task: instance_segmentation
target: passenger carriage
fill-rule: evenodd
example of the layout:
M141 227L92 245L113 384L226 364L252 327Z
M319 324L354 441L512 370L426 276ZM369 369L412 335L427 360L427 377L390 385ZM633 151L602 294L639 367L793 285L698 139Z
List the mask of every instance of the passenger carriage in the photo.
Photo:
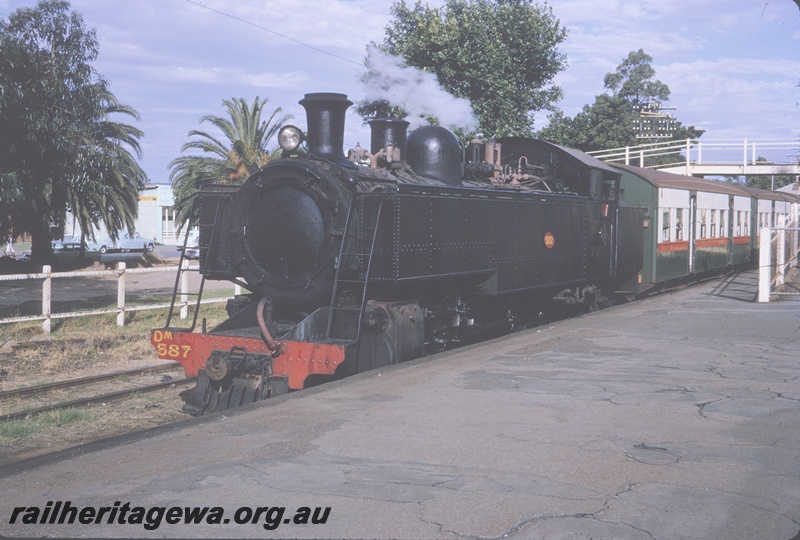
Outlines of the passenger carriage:
M767 205L758 206L754 195L741 186L625 165L613 164L622 173L621 186L626 204L646 208L643 267L639 277L639 292L663 285L692 276L718 271L751 261L757 245L753 229L767 214Z
M781 226L787 222L792 214L792 205L797 203L800 199L792 194L746 187L744 189L748 191L753 198L752 225L755 229L753 235L756 242L754 249L758 249L758 236L762 228L773 228Z

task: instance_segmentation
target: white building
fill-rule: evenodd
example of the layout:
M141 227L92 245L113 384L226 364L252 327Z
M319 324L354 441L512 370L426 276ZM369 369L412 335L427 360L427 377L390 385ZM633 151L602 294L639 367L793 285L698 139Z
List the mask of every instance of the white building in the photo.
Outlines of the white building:
M140 234L142 238L152 239L158 244L173 245L177 244L174 203L174 199L171 185L159 184L152 184L142 189L139 194L138 215L135 226L134 232ZM79 226L70 213L67 214L64 237L81 237L81 232ZM103 227L94 231L95 238L100 241L110 236L106 229ZM126 232L120 232L122 236Z

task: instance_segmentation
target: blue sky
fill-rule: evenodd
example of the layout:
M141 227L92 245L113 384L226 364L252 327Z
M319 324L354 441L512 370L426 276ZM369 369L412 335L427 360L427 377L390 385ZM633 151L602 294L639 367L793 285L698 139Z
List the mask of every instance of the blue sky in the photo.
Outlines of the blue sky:
M346 93L354 102L365 97L360 77L368 43L382 41L391 2L372 0L237 0L72 0L72 9L82 12L86 25L97 29L101 53L94 67L112 83L111 88L120 101L137 109L142 117L139 127L144 130L142 165L153 183L168 182L168 162L181 155L180 148L191 129L210 129L198 121L205 114L224 115L221 99L269 97L268 111L280 106L304 129L305 117L297 102L308 92L328 91ZM800 8L791 0L750 1L742 0L554 0L548 5L570 34L559 50L567 56L568 68L557 77L566 97L557 105L571 117L603 91L603 75L614 70L630 51L641 49L652 56L657 78L672 89L669 105L678 121L707 130L702 139L738 139L799 138L800 132ZM350 115L345 138L346 146L369 143L369 135L357 116ZM26 0L0 0L0 13L4 18L19 7L33 7L37 2ZM546 123L545 117L537 117L537 129ZM428 5L442 5L442 0L429 0Z

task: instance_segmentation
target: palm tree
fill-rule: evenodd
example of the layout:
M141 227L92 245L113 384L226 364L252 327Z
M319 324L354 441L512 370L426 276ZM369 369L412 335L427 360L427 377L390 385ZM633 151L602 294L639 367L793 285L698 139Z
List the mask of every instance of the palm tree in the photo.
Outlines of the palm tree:
M75 177L71 178L65 195L68 205L79 224L84 237L92 232L102 221L112 237L116 238L120 231L133 228L137 215L139 190L146 184L146 175L136 160L142 154L139 140L143 135L142 131L132 125L112 121L111 114L123 114L138 120L139 116L136 110L129 106L120 103L104 83L96 84L93 90L97 93L92 131L85 137L81 153L77 158L78 165Z
M218 138L204 131L192 130L187 135L196 138L182 145L182 152L189 150L199 150L204 155L190 155L179 157L170 163L170 177L175 197L176 221L182 226L189 217L192 205L202 185L212 183L240 184L256 169L266 164L270 158L268 143L290 116L278 116L283 110L279 107L272 112L267 120L262 120L262 114L268 98L260 99L257 95L251 107L243 97L222 101L229 118L208 115L201 118L201 122L209 122L223 133L224 139Z

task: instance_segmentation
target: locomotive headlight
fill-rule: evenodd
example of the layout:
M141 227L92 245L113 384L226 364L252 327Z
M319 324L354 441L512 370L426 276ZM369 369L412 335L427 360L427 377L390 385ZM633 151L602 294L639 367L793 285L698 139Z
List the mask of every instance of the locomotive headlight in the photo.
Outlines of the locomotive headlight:
M287 152L291 152L297 149L304 140L304 134L300 129L292 125L286 125L281 128L278 134L278 142L281 149Z

